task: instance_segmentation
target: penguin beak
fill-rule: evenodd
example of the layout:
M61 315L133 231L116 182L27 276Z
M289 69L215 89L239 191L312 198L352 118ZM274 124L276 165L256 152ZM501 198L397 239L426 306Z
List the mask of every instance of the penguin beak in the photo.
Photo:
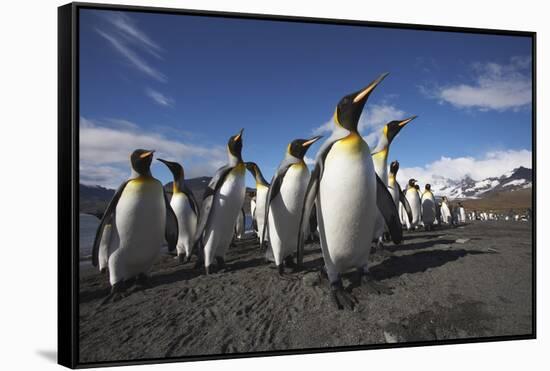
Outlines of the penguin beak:
M415 116L412 116L399 122L398 125L399 127L403 127L413 120L419 116L413 115Z
M353 103L357 103L362 101L367 98L370 94L376 87L389 73L383 73L383 74L373 81L358 94L356 96L353 100Z
M302 146L307 148L308 147L323 137L321 136L315 136L303 143L302 142Z
M148 158L149 157L153 155L155 151L156 150L150 150L150 151L142 153L139 157L142 159Z
M172 173L172 174L176 175L176 168L174 164L175 163L159 158L157 160L165 164Z
M236 136L234 140L237 141L241 139L243 131L244 131L244 128L241 128L241 129L237 135Z

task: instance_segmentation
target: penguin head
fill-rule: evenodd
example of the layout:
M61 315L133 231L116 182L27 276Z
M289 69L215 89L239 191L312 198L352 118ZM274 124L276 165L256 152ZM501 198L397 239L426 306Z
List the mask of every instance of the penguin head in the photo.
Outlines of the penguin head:
M246 162L245 165L247 169L254 177L257 184L268 185L268 184L260 170L257 164L253 162Z
M414 184L416 185L414 186L416 190L419 190L420 188L418 184Z
M244 128L239 131L239 133L230 137L227 145L229 153L233 156L237 158L239 162L242 162L242 158L241 153L243 144L242 141L242 136L244 129Z
M410 187L415 187L415 182L416 184L417 180L411 178L410 180L409 178L408 185Z
M394 175L394 177L397 173L399 168L399 162L396 160L390 164L390 173Z
M297 139L292 141L288 146L287 153L299 159L303 159L304 156L310 146L321 138L323 136L315 136L309 139Z
M427 191L431 191L431 184L426 184L425 187L426 192Z
M352 132L357 132L357 128L360 116L367 101L369 96L376 87L389 73L384 73L364 88L354 93L347 95L341 99L336 108L334 116L334 120L336 124Z
M137 149L130 155L132 169L139 175L150 175L150 167L153 158L154 150Z
M395 120L388 123L384 126L383 131L383 132L387 139L388 145L392 142L396 135L409 123L417 117L418 116L412 116L403 120Z
M165 164L171 172L173 175L174 180L183 180L184 178L184 171L183 166L176 162L173 162L169 161L159 158L157 160Z

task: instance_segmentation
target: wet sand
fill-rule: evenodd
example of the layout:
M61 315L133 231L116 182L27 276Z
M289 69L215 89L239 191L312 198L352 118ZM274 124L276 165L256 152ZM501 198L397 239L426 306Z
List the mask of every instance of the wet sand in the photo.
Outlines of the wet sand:
M385 250L371 255L371 272L379 282L393 288L393 295L378 294L363 286L351 289L359 304L354 311L337 310L330 300L328 284L318 273L323 262L318 244L307 244L304 269L298 272L287 271L286 279L281 279L272 265L267 264L255 240L243 241L228 251L226 271L207 276L193 269L194 261L180 266L170 255L163 255L153 269L150 289L131 287L121 301L100 305L109 292L108 278L90 267L81 267L80 292L80 362L91 362L281 350L448 339L530 334L532 330L532 257L531 222L486 221L476 222L456 228L405 233L405 241L399 246L387 245ZM343 282L348 288L351 282L347 277Z

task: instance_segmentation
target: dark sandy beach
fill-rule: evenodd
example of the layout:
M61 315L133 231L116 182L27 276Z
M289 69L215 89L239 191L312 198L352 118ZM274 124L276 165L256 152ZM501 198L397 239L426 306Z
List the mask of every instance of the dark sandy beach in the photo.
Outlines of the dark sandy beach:
M297 273L288 272L287 279L280 279L274 268L266 263L255 241L242 242L228 251L226 272L204 276L201 270L193 270L193 262L181 266L170 256L164 255L152 270L151 288L143 290L130 289L126 297L117 302L99 305L109 292L108 278L90 267L81 269L80 290L80 362L91 362L228 353L312 348L395 342L528 334L532 332L532 246L530 222L479 221L453 229L405 233L405 242L399 246L388 245L385 251L371 255L371 272L380 283L393 287L393 295L378 294L362 286L352 290L359 303L355 311L337 311L330 301L327 281L320 281L318 272L323 262L317 244L308 245L305 260L305 269Z

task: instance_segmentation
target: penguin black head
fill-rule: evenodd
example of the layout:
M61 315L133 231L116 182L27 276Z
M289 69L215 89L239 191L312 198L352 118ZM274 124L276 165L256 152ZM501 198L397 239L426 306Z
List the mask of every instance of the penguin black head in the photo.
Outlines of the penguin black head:
M268 185L268 184L260 170L257 164L253 162L246 162L245 165L247 169L254 177L256 182L261 184L264 185Z
M390 164L390 173L394 175L394 177L397 173L399 169L399 162L396 160Z
M418 184L414 184L416 185L414 186L416 190L419 190L420 188Z
M323 136L315 136L309 139L297 139L292 141L288 146L288 153L293 156L299 159L303 159L304 156L310 146L321 138Z
M426 184L425 187L426 192L427 191L431 191L431 184Z
M410 122L416 118L418 117L416 116L412 116L403 120L395 120L388 123L384 126L383 130L388 142L388 146L392 142L396 135Z
M132 169L140 175L150 175L150 167L153 158L154 150L136 149L131 155L130 160L131 158L131 165Z
M357 127L361 114L369 96L376 87L389 73L385 73L381 75L367 86L361 90L343 97L338 104L335 111L334 118L335 123L352 132L357 132Z
M415 183L418 181L414 179L409 179L408 184L409 187L415 187Z
M237 158L239 162L242 162L242 158L241 153L243 144L242 141L242 134L244 130L244 128L239 131L239 133L235 135L230 137L228 143L228 149L231 155L232 155Z
M173 162L158 158L157 160L165 164L171 172L173 174L174 180L179 180L184 179L184 171L183 166L176 162Z

